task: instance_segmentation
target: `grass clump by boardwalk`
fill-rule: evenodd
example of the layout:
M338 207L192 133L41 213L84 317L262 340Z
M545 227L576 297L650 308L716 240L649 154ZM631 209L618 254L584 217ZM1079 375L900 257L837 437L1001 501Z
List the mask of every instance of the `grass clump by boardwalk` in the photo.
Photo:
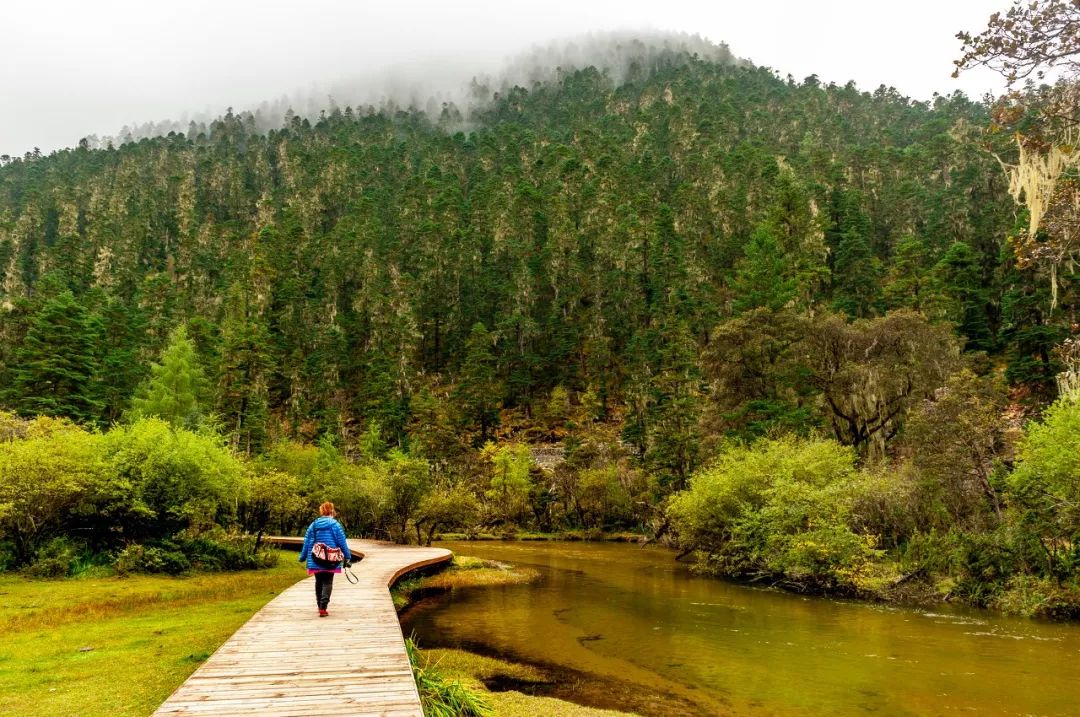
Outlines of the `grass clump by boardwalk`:
M424 595L447 592L456 588L527 583L534 581L540 576L537 570L468 556L455 555L449 567L433 575L410 577L395 584L391 592L395 606L399 612Z
M265 570L237 573L206 573L184 578L149 576L55 580L31 580L13 575L0 576L0 714L132 716L147 716L243 623L277 594L306 575L292 553L279 553L276 566Z
M593 708L551 697L531 695L515 690L490 691L486 685L496 683L526 685L543 683L551 679L542 669L532 666L484 656L458 649L433 649L419 651L416 659L423 665L432 665L439 673L443 680L455 682L482 698L493 710L492 714L502 717L534 717L539 714L548 717L633 717L633 713Z

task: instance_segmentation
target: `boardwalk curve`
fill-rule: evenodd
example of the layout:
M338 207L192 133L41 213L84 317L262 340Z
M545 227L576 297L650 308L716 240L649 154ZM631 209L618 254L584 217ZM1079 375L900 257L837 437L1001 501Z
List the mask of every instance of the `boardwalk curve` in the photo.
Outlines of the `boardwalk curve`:
M353 569L360 583L352 586L341 575L336 578L328 618L317 617L313 578L308 578L281 593L240 628L161 705L154 716L194 715L289 716L423 717L401 630L388 588L400 576L418 568L449 561L453 555L446 549L394 545L377 541L349 540L351 551L364 557ZM301 538L275 538L270 540L280 545L299 546Z

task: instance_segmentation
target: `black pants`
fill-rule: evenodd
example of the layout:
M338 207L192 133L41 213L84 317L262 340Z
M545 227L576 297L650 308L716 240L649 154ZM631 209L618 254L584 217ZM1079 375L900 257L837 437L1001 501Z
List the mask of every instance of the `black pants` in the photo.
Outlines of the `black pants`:
M327 609L330 600L333 584L334 572L317 572L315 575L315 590L318 609Z

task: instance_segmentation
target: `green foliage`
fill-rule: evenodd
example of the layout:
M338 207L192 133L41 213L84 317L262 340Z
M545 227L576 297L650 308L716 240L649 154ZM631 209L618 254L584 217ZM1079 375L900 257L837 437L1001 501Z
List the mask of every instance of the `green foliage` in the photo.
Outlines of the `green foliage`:
M530 475L532 459L528 446L521 444L505 444L498 446L489 442L482 451L482 457L492 465L486 496L491 502L488 507L495 519L507 522L514 522L521 519L528 508L528 503L533 487Z
M781 248L771 227L764 225L756 228L744 248L744 258L736 266L736 274L731 286L735 296L733 308L738 313L757 308L765 308L775 312L783 308L795 298L797 285L794 278L784 276L790 259Z
M457 681L444 679L438 668L438 663L431 663L420 654L414 639L411 637L406 640L406 647L417 688L420 694L423 712L429 717L487 717L493 714L493 710L482 695L467 688Z
M150 378L137 392L132 402L132 417L136 418L157 416L175 427L197 430L201 421L207 387L193 342L188 338L186 328L181 325L170 334L169 343L161 355L160 362L152 365Z
M1002 518L1002 501L994 474L996 463L1003 455L1006 445L1003 412L1006 397L991 379L976 377L969 369L953 375L934 396L916 406L905 434L904 443L919 481L920 505L918 511L923 528L945 530L957 525L978 529L989 527Z
M15 565L24 565L30 562L44 542L59 535L81 516L94 514L98 507L94 505L95 489L107 474L107 466L102 456L101 445L102 437L79 427L66 420L41 417L20 426L21 437L11 437L0 443L0 536L12 542Z
M98 381L100 377L100 352L101 325L98 317L90 313L78 302L69 290L47 300L33 319L23 342L13 354L14 369L11 386L5 393L5 401L16 406L21 414L30 416L39 414L67 418L86 423L96 423L104 407L99 397Z
M139 419L129 425L117 426L103 437L104 456L109 472L130 487L130 500L133 505L145 508L147 521L170 531L192 526L208 526L233 509L242 489L242 465L216 437L174 428L159 418ZM127 525L124 529L138 535L140 530L150 530L145 525Z
M119 552L115 561L114 566L118 574L122 576L138 573L146 573L150 574L159 573L177 575L190 570L192 564L183 553L172 544L168 547L131 544Z
M1026 529L1038 537L1046 572L1050 575L1060 577L1080 572L1080 555L1075 547L1080 541L1080 401L1061 399L1047 410L1042 420L1029 425L1020 445L1018 465L1009 478L1010 485L1017 494L1023 511Z
M480 511L476 496L463 485L438 487L424 496L419 506L415 520L418 542L429 545L439 530L452 530L458 528L472 528ZM426 536L421 533L426 530Z
M734 445L721 452L712 465L694 475L687 490L673 496L667 511L683 545L696 549L707 567L725 574L748 577L768 577L815 589L854 590L876 556L874 535L857 534L848 525L859 477L854 468L854 453L832 441L784 438L743 445Z
M276 526L284 534L288 528L301 522L306 503L300 492L300 479L295 475L274 469L262 470L256 469L254 473L248 472L244 489L244 496L240 504L240 521L246 530L256 535L260 543L264 532Z
M454 395L455 401L460 408L459 426L471 428L476 426L480 427L479 442L486 442L491 430L498 422L498 412L501 401L501 390L496 379L496 365L492 350L492 337L483 324L478 323L472 326L466 345L466 352L461 371L461 377Z

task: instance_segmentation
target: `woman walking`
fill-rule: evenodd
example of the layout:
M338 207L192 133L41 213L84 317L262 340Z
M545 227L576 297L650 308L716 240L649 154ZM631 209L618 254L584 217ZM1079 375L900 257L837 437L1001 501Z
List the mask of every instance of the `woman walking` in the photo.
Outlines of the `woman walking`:
M325 618L328 614L328 606L332 590L334 575L341 572L343 562L347 565L351 563L351 555L345 534L339 522L334 518L335 510L332 502L324 502L319 506L320 516L309 525L299 559L300 563L306 561L309 575L315 575L315 590L319 616Z

